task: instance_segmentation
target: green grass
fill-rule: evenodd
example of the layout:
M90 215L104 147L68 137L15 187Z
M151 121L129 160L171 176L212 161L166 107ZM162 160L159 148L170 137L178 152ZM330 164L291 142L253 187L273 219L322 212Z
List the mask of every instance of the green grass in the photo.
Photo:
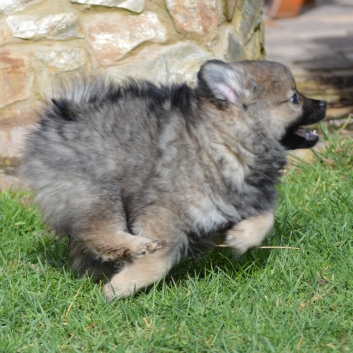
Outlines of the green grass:
M264 245L292 247L288 249L256 249L237 259L230 251L216 249L199 259L184 261L175 267L166 279L133 297L107 304L101 294L101 284L94 284L88 278L77 279L67 264L65 240L53 241L53 237L44 227L28 193L3 192L0 196L0 352L298 352L353 352L353 142L351 138L327 137L328 149L317 156L315 165L300 163L283 177L274 231Z

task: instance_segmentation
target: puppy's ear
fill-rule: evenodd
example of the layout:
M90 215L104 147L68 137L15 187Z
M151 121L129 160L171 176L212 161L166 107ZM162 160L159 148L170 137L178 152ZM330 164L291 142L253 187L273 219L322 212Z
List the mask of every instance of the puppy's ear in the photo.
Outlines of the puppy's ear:
M247 85L248 79L240 67L237 69L226 63L218 60L212 60L205 63L201 68L198 74L198 80L199 88L203 94L210 94L219 101L227 101L235 105L241 104L245 97L245 85Z

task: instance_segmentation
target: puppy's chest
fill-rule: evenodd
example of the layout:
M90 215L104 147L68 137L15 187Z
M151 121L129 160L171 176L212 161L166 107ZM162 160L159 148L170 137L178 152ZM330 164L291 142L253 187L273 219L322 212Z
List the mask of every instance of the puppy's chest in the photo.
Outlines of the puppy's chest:
M230 219L237 219L237 213L233 207L222 202L218 202L218 204L214 204L210 199L206 197L202 197L195 200L186 205L185 214L185 218L183 219L188 219L188 224L191 231L198 233L208 233L224 227L230 222Z
M194 182L193 187L194 192L190 192L184 195L183 205L186 215L190 222L194 232L198 230L202 233L210 233L226 227L230 224L239 222L241 220L257 213L261 207L267 208L268 202L261 202L266 198L261 187L259 187L249 184L249 177L251 181L251 174L239 160L231 154L223 154L223 160L219 163L212 163L208 165L207 171L205 171L203 180L199 178L199 184Z

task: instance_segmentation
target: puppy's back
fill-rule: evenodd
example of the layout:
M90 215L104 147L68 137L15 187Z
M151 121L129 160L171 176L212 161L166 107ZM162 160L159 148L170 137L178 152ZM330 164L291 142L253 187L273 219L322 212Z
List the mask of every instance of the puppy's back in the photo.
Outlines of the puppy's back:
M63 88L59 97L49 102L40 117L38 127L28 136L21 173L37 193L36 200L44 213L45 220L59 233L70 233L77 228L85 227L86 220L104 214L119 214L124 216L121 199L125 198L136 205L147 184L159 155L163 137L169 126L173 124L173 131L185 128L189 96L193 94L189 86L158 87L150 82L130 80L121 86L99 79L90 82L86 81L75 84L69 89Z

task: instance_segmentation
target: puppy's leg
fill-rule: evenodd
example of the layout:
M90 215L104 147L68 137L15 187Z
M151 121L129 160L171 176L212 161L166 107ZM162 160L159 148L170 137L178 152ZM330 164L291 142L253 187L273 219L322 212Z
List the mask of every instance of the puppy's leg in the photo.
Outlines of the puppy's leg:
M113 224L104 220L96 221L97 226L92 226L88 229L77 232L70 238L70 244L69 248L70 254L70 261L72 266L78 273L82 275L86 273L93 276L98 279L104 276L109 278L117 269L116 262L127 261L131 261L149 254L153 253L162 247L162 242L157 240L147 238L143 236L133 235L119 229L119 224Z
M103 287L103 292L108 302L115 298L121 298L133 295L137 291L162 279L169 271L175 262L176 258L174 251L170 251L167 246L156 252L145 257L136 260L132 262L126 262L122 270L113 276L110 281Z
M146 213L135 222L134 229L147 237L155 239L163 243L163 247L156 252L147 256L136 258L134 261L125 263L121 271L113 276L111 280L104 287L103 292L109 302L115 297L118 298L126 297L134 294L134 292L158 281L164 277L179 259L183 250L187 249L187 236L180 230L181 226L175 216L170 214L168 216L168 211L159 209Z
M84 243L87 249L98 257L103 261L132 260L154 252L163 246L162 242L139 235L133 235L121 230L107 231L97 230L96 232L90 233L84 235Z
M252 248L260 245L266 236L271 230L273 226L274 222L274 217L273 213L269 212L265 212L255 217L251 217L240 222L235 225L232 229L228 230L226 235L225 244L233 248L237 253L242 254L246 252L250 248Z

